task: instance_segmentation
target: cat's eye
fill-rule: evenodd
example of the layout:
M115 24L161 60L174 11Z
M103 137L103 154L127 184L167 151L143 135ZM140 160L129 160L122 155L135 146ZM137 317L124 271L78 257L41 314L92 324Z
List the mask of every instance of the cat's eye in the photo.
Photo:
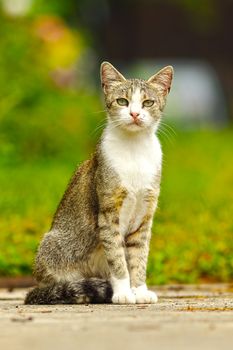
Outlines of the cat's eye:
M127 99L123 98L119 98L116 100L119 105L122 106L128 106L129 103Z
M154 103L154 101L152 100L145 100L143 103L143 107L151 107Z

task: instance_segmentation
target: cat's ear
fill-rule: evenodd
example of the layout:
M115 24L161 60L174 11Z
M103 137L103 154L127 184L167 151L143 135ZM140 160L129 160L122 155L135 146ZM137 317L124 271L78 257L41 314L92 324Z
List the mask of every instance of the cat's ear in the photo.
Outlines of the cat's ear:
M102 87L105 93L109 86L110 87L118 83L122 83L122 82L126 81L126 80L122 74L108 62L103 62L101 65L100 72Z
M148 82L155 85L157 87L162 91L163 95L167 95L168 94L170 90L173 77L174 71L172 66L166 66L157 73L148 79Z

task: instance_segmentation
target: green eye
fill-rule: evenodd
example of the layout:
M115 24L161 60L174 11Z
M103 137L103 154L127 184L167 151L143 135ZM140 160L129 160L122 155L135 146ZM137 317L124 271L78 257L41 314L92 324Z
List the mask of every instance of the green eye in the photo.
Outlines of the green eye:
M116 100L119 105L122 106L128 106L129 103L127 99L123 98L119 98Z
M151 107L154 103L154 101L152 100L145 100L143 103L143 107Z

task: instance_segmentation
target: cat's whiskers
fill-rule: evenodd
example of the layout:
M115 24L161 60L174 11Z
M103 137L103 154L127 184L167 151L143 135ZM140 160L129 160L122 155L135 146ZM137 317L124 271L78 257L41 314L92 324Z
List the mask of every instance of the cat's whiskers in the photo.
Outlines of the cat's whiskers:
M104 121L102 120L91 133L91 136L95 136L102 128L103 130L106 125L107 121L105 119Z
M108 124L108 126L112 128L116 128L121 126L123 125L123 121L122 118L117 117L119 116L115 116L115 119L111 119L111 120Z
M174 128L170 125L162 120L161 120L160 124L162 124L165 128L169 129L171 133L175 136L177 136L177 134Z
M92 136L97 135L95 134L99 132L98 131L102 129L108 124L109 129L112 130L115 128L120 127L122 124L122 119L118 118L114 120L110 120L112 121L109 123L106 117L105 118L100 121L100 122L96 127L91 134Z
M100 120L97 125L95 129L91 132L91 136L95 136L98 132L99 130L103 129L106 125L107 121L106 123L106 116L105 117ZM103 109L103 110L96 111L89 114L90 115L96 114L100 114L104 113L106 115L107 111L107 109Z
M164 139L168 141L169 141L170 144L172 144L174 140L173 135L170 134L167 129L163 128L163 125L160 125L162 126L158 129L157 134L160 135L164 136Z
M174 139L177 135L174 129L169 125L162 119L159 123L158 134L162 135L164 136L166 140L168 140L170 144L172 144L174 140Z
M107 113L107 109L102 110L93 112L92 113L92 114L105 113Z
M108 129L111 130L118 128L121 126L122 126L122 122L117 122L119 123L110 123L112 124L108 125Z

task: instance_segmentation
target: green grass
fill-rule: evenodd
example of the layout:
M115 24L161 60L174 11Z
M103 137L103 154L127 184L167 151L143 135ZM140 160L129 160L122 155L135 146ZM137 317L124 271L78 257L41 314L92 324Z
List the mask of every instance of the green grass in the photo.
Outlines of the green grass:
M229 281L233 279L233 241L232 237L233 227L233 172L232 161L233 139L233 129L228 130L193 132L178 132L169 142L166 138L162 140L164 153L163 173L159 206L155 216L148 269L148 282L161 284L172 282L191 283L201 281ZM90 150L83 152L82 156L73 149L73 155L66 158L53 157L3 163L1 167L0 178L1 187L0 206L0 275L15 275L30 274L37 245L42 236L50 227L52 216L75 167L75 163L86 157Z
M193 283L199 281L229 281L233 279L233 242L232 238L233 226L233 169L232 164L233 134L232 130L223 131L178 133L171 143L166 143L164 150L164 161L162 187L159 208L155 217L148 273L149 283L186 282Z

